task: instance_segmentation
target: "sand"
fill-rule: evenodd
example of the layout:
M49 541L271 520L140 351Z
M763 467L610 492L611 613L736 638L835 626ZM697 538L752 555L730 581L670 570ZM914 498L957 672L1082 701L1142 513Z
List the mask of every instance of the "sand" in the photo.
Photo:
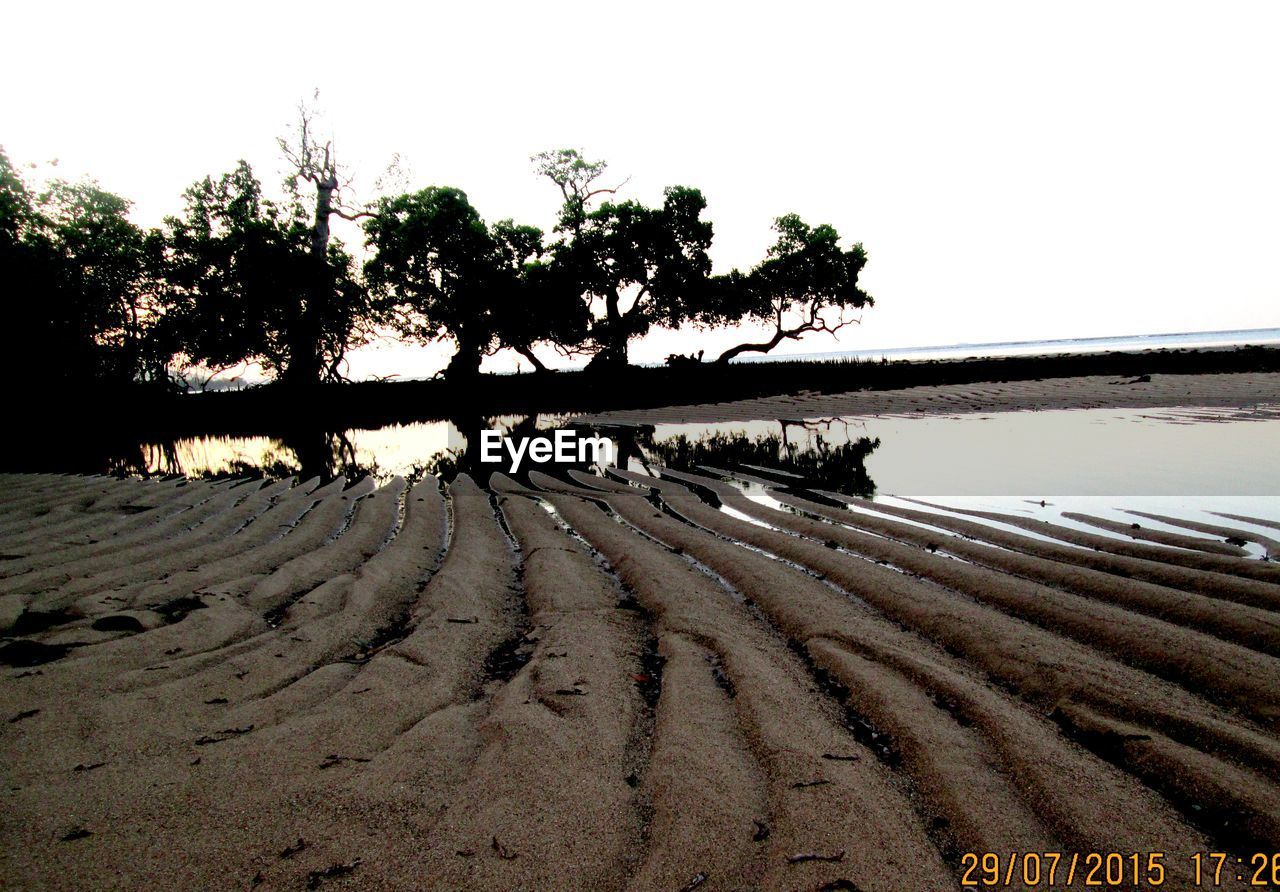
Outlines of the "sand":
M508 478L372 482L123 480L59 475L0 475L0 887L31 889L959 889L969 853L1041 852L1162 853L1167 889L1192 887L1192 852L1280 852L1280 567L1248 556L1231 536L1274 547L1244 516L1142 539L1116 537L1037 522L1033 538L984 521L824 494L773 493L782 508L754 502L715 473ZM1036 383L796 399L771 417L914 405L1060 405L1092 387L1097 401L1157 399L1136 385ZM1176 390L1194 405L1249 405L1276 377L1236 375L1153 383L1167 404ZM649 412L650 420L697 420L709 407Z
M696 405L675 405L664 408L602 412L578 416L575 421L597 424L710 423L714 422L856 416L933 414L1083 408L1111 408L1226 407L1243 409L1280 404L1280 373L1226 373L1222 374L1141 376L1151 380L1097 376L1022 381L926 386L888 390L870 390L831 394L805 392L795 395Z

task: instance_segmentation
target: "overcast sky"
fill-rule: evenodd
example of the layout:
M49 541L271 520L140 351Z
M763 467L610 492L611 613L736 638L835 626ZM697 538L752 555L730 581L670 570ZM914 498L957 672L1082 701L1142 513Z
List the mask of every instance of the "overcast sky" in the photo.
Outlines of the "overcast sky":
M394 151L408 159L414 186L460 185L488 220L510 217L551 228L559 193L532 173L529 154L567 145L608 161L617 178L631 177L625 195L654 202L669 183L701 187L708 200L717 270L751 266L771 243L770 220L791 211L864 243L871 257L862 281L877 300L858 328L786 348L797 351L1280 326L1280 3L1027 3L684 3L470 3L428 4L25 2L7 7L5 53L0 56L0 141L16 163L59 158L62 175L92 174L106 187L135 201L135 220L149 226L180 209L180 192L195 179L247 158L270 187L282 171L273 138L287 128L294 106L317 87L342 159L367 191ZM651 337L632 351L640 361L705 345L709 353L740 339L734 334ZM432 359L386 350L358 359L353 371L430 371Z

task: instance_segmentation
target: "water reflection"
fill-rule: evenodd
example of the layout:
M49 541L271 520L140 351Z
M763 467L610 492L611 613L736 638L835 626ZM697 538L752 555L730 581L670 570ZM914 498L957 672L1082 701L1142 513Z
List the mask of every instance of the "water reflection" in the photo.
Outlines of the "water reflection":
M208 479L253 476L333 479L339 475L353 480L368 475L381 482L398 475L413 480L428 472L449 480L461 471L485 479L495 466L480 463L480 431L497 429L514 438L545 436L568 421L565 414L530 415L472 416L385 426L374 429L327 430L316 428L286 430L272 435L208 435L120 444L102 454L93 451L65 457L59 466L49 469L147 476L175 474Z
M798 487L823 489L870 498L875 495L876 487L866 468L866 459L882 445L880 439L863 436L835 440L828 434L824 435L824 422L781 421L772 423L779 431L750 434L746 430L705 432L695 438L683 432L656 439L652 428L638 437L642 449L652 461L677 470L696 471L704 467L762 472Z
M1060 410L940 416L896 416L656 425L596 428L616 444L615 465L638 470L657 464L690 471L711 467L766 477L787 485L860 496L1019 495L1280 495L1280 410L1260 407L1248 410ZM480 432L491 428L517 439L551 434L572 422L568 414L475 415L369 429L283 431L270 436L209 435L159 440L10 441L18 457L0 460L2 470L138 474L180 474L193 477L270 476L409 478L430 472L447 480L464 471L484 483L495 466L480 463Z
M427 472L448 480L464 472L484 482L493 471L507 468L481 462L481 432L496 429L515 442L535 437L552 436L555 430L570 425L570 416L563 414L489 416L475 415L371 429L292 429L272 435L211 435L112 444L102 452L89 449L57 458L49 469L147 476L175 474L208 479L243 477L358 478L368 474L381 482L399 475L413 480ZM593 428L590 432L607 436L615 443L614 466L645 467L657 464L691 471L703 466L757 471L768 468L804 478L810 485L870 497L876 489L865 468L866 458L879 447L879 440L865 437L839 438L824 434L826 422L778 421L692 435L683 432L673 435L651 426ZM572 469L601 473L605 469L582 463L532 465L527 460L520 476L532 467L555 474Z

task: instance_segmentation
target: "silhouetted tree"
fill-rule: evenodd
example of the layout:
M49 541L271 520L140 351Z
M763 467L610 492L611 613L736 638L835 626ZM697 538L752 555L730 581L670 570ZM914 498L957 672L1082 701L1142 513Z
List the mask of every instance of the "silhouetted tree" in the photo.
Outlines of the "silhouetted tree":
M261 185L246 162L241 161L234 170L216 179L207 177L186 190L184 216L166 219L163 257L158 264L169 309L168 323L188 362L219 369L256 361L282 378L297 382L338 379L342 360L368 314L366 294L355 278L352 260L336 243L327 246L323 273L316 270L314 231L295 205L283 207L263 197ZM324 281L325 294L317 298L318 281ZM288 369L301 362L300 370L291 375Z
M86 384L94 381L124 384L145 380L164 380L167 358L152 337L159 314L147 281L147 234L128 219L131 203L90 181L74 183L54 179L39 195L33 195L7 157L0 150L0 268L4 269L7 319L14 335L5 352L10 375L47 382Z
M511 219L492 224L489 231L497 247L498 286L493 293L497 310L497 337L499 346L508 347L529 361L536 371L547 372L547 367L533 351L535 345L547 343L566 353L586 338L590 321L586 306L579 298L563 269L550 262L544 246L542 231L534 227L515 224Z
M711 263L707 253L712 239L712 225L700 217L707 204L699 190L678 185L666 188L662 207L648 207L636 201L606 202L591 210L587 204L594 198L617 190L595 186L605 169L605 162L587 162L576 150L561 150L534 155L535 168L559 186L564 200L558 231L562 236L551 251L564 283L572 283L593 315L586 351L592 353L591 368L618 368L626 365L628 341L645 334L654 324L675 327L695 316L708 288Z
M21 176L16 170L4 149L0 145L0 251L4 251L3 258L8 260L14 257L25 229L29 226L34 213L31 196Z
M452 187L432 187L381 201L365 226L369 247L375 252L365 267L366 280L392 312L392 324L400 334L424 343L446 338L454 340L457 349L444 374L453 381L476 377L483 356L502 347L511 347L540 368L545 368L531 349L537 343L549 339L581 337L586 322L571 291L557 285L556 271L543 262L542 231L506 220L488 227L462 191Z
M361 320L365 308L355 280L349 275L348 260L340 245L331 244L331 218L336 216L353 221L370 216L367 209L350 206L345 195L351 184L339 167L333 140L323 141L316 135L316 113L304 103L298 106L298 119L292 135L276 140L291 169L285 183L292 201L291 213L297 223L308 226L308 261L303 270L304 295L297 318L285 334L290 361L280 377L283 382L304 385L340 377L340 365L357 327L353 325L342 329L331 324L338 319Z
M39 226L33 198L21 175L12 164L6 153L0 147L0 269L5 277L2 308L9 332L17 334L0 354L0 366L7 384L12 385L43 373L41 367L49 362L39 352L56 347L51 341L52 320L42 317L45 309L40 300L41 292L46 290L51 272L52 253L39 237Z
M766 341L741 344L723 352L716 361L722 364L746 352L768 353L785 339L797 339L810 332L834 333L857 320L845 317L845 310L873 305L874 301L857 283L868 256L860 243L842 250L837 231L827 223L812 228L793 213L776 219L774 226L779 238L769 250L767 258L746 276L735 272L718 279L707 292L708 301L699 318L704 325L731 324L747 319L773 326L773 333Z
M607 169L607 161L587 161L576 149L560 149L541 152L531 156L536 172L550 179L560 190L563 199L557 231L577 234L585 222L589 202L598 195L615 194L627 180L614 187L598 186L597 182Z

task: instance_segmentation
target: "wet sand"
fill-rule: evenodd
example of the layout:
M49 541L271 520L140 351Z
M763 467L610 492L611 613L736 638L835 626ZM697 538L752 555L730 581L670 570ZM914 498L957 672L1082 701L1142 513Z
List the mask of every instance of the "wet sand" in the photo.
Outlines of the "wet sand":
M854 416L937 414L1058 409L1103 408L1127 409L1189 407L1223 407L1245 409L1280 404L1280 373L1265 372L1124 377L1102 376L965 384L935 385L886 390L864 390L832 394L805 392L796 395L650 409L610 411L579 416L576 421L599 424L709 423L716 422Z
M1125 539L1037 522L1033 536L1010 531L1021 518L959 517L823 494L782 494L764 505L713 474L552 478L535 472L526 480L387 482L118 480L58 475L0 475L0 875L4 888L520 889L958 889L969 852L1165 853L1166 888L1191 888L1192 852L1280 852L1280 564L1251 557L1229 538L1246 533L1263 549L1275 544L1240 517L1217 529ZM916 392L914 405L986 405L1070 399L1066 382ZM1202 376L1188 382L1152 382L1165 398L1181 387L1194 405L1252 405L1277 376ZM820 415L857 405L909 412L883 393L794 399ZM1136 383L1115 388L1124 400L1154 399ZM656 420L695 420L700 409L676 408Z

